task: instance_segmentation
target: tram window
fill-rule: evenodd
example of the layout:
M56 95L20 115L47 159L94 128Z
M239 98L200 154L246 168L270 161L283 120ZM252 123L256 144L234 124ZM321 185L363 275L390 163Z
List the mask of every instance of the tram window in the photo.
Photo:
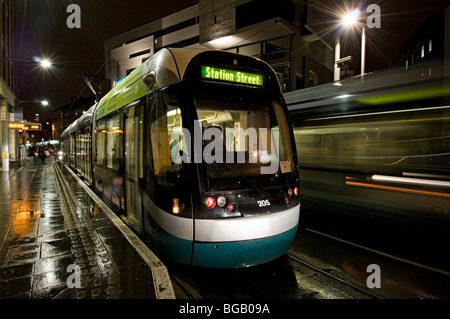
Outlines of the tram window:
M221 132L221 137L226 155L233 158L233 163L245 164L246 161L248 165L240 165L246 175L257 175L261 172L260 167L271 163L278 163L283 164L282 169L283 174L294 170L292 158L292 146L290 141L289 128L282 107L277 102L271 103L254 103L250 102L245 104L215 99L196 98L197 115L204 132L210 128L214 128L216 132ZM210 175L215 176L214 166L210 166ZM219 143L207 148L220 148ZM205 149L210 141L204 138ZM223 175L222 168L219 173ZM229 170L226 174L232 174Z
M153 166L155 176L158 183L163 185L167 182L165 173L174 173L182 167L181 162L181 158L179 158L180 150L186 150L185 143L182 132L182 121L181 112L177 105L177 101L171 101L165 92L161 92L161 96L155 99L152 107L151 116L151 142Z
M121 136L122 132L120 128L120 119L118 114L117 116L110 118L107 122L107 136L106 151L107 167L116 170L118 170L120 166L121 156L120 152L121 150Z
M86 128L85 129L85 143L84 147L85 151L85 155L87 158L87 160L90 160L90 156L89 147L91 141L90 128L88 127Z
M129 108L126 120L125 129L125 155L127 160L125 161L126 167L126 174L134 180L139 178L143 178L143 156L140 154L143 154L143 125L144 109L142 105L138 105Z
M75 137L74 135L70 135L70 155L73 156L75 155Z
M80 131L77 131L76 136L76 156L78 157L80 156L82 145L81 147L82 141L82 135Z
M106 121L102 119L102 120L99 121L99 123L97 131L97 136L96 147L97 145L96 154L96 163L100 165L104 165L105 155L106 137L107 133L106 126Z

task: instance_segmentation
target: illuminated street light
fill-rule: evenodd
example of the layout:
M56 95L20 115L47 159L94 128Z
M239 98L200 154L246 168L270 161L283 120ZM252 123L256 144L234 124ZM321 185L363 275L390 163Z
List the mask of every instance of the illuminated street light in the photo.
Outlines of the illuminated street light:
M50 104L48 100L42 100L35 98L37 99L35 99L31 101L19 100L21 101L16 101L17 104L27 103L31 103L40 104L43 106L49 106L49 104Z
M46 69L51 67L52 65L52 64L48 59L42 58L35 56L34 58L33 56L33 61L40 64L41 67Z
M344 26L349 27L354 26L358 20L358 18L360 14L361 13L359 9L356 9L351 12L349 12L343 16L341 22Z
M48 60L45 59L40 62L40 63L42 67L47 68L51 67L52 63L51 65L51 62Z
M340 24L347 28L354 27L357 23L361 13L360 9L354 9L356 10L350 11L343 15L341 19ZM361 24L362 35L361 36L361 75L365 75L365 52L366 40L365 29L364 24ZM338 35L336 42L335 53L335 61L338 61L340 58L340 39ZM340 77L339 72L340 68L335 63L334 78L335 81L339 81Z

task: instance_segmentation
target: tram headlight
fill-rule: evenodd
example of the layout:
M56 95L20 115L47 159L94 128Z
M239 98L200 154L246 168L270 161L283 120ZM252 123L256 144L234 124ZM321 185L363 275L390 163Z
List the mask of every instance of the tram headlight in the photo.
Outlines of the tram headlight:
M289 188L287 192L288 192L288 196L291 197L294 193L295 192L291 189L293 188Z
M179 199L177 198L173 198L173 207L172 211L174 214L178 214L180 211L179 203Z
M219 207L223 207L225 206L227 201L225 196L220 195L217 200L217 203Z

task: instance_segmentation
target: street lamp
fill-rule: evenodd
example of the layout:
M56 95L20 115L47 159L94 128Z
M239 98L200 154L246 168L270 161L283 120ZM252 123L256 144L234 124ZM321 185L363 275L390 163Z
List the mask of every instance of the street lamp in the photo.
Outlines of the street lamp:
M23 100L17 101L15 102L19 104L26 103L32 103L41 104L43 106L48 106L49 104L48 100L40 100L36 98L32 101L27 101Z
M49 60L43 59L45 60L43 60L40 62L42 67L47 68L51 67L52 64L51 63Z
M351 28L358 24L358 22L361 12L359 9L354 9L353 11L349 11L342 16L340 23L344 28ZM365 29L364 24L361 24L362 35L361 36L361 75L365 75L365 54L366 40ZM340 39L338 35L336 42L335 53L335 61L338 61L340 57L340 45ZM339 80L339 67L335 64L335 73L334 80L337 81Z
M52 65L51 61L47 60L49 59L42 58L35 56L34 58L33 56L33 61L40 64L41 67L46 69L51 67Z
M359 15L361 13L359 9L356 9L351 12L347 12L342 18L341 22L344 26L348 27L352 27L353 26L357 23Z
M31 59L35 62L38 63L39 63L40 66L44 68L48 68L52 66L52 64L50 60L43 58L45 59L43 59L36 56ZM11 57L0 57L0 61L8 61L27 62L32 62L28 59L19 59Z

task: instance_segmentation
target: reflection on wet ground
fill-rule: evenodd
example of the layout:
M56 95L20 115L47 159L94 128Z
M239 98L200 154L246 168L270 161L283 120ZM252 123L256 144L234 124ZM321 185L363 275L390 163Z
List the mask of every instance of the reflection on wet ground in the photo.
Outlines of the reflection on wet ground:
M70 206L63 198L62 190L55 176L54 163L47 160L46 164L34 163L33 168L29 165L1 174L0 210L0 298L73 298L77 299L92 298L155 298L152 276L151 270L119 231L66 170L60 169L69 183L75 202ZM79 288L67 284L74 278L75 271L67 271L70 265L78 265L80 272Z

